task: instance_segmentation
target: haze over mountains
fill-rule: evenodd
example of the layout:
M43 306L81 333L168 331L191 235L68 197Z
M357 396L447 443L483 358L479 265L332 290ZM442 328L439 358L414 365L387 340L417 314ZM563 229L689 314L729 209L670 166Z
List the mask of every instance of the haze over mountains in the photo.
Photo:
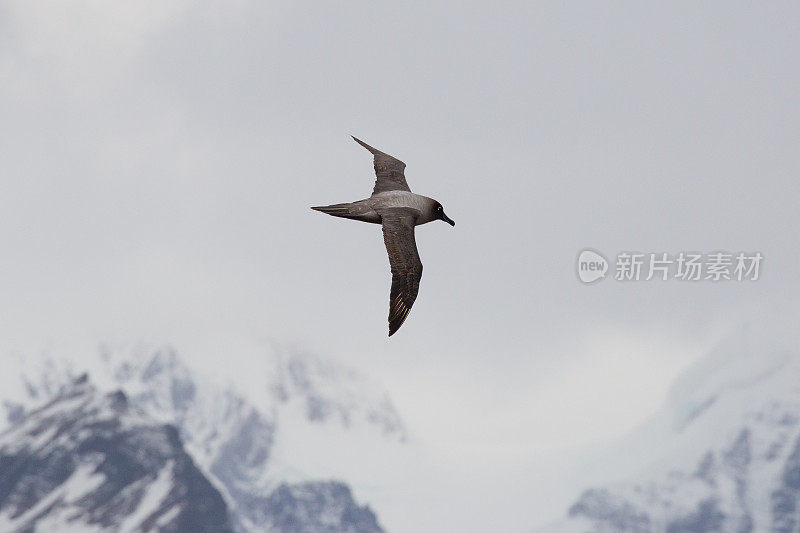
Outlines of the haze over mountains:
M26 367L5 375L8 381L18 380L18 385L5 388L2 400L6 430L0 438L0 518L8 528L93 528L97 530L229 531L325 531L370 532L382 530L374 511L356 501L345 479L331 479L323 465L338 464L336 449L325 459L327 445L347 440L353 453L378 441L403 447L406 429L388 398L355 371L304 353L275 356L273 373L264 377L266 401L257 406L231 386L223 387L192 372L171 347L137 347L114 350L102 347L89 375L76 376L67 360L31 358ZM298 448L294 431L310 434L320 432L328 436Z
M790 532L800 530L800 350L797 346L786 348L787 343L764 341L745 327L693 365L676 380L662 409L619 443L596 456L597 468L604 470L608 483L586 488L568 509L568 518L541 531L688 532L735 531L739 532L762 531Z
M68 357L23 357L16 368L11 357L0 396L0 530L24 531L31 526L106 532L153 528L165 531L195 531L191 517L201 517L219 531L339 532L414 531L495 523L505 531L527 531L547 516L529 512L546 504L562 519L536 531L795 531L800 525L800 352L791 342L771 343L743 328L697 362L676 380L661 410L615 444L554 453L549 467L535 461L527 465L511 464L487 475L481 463L461 472L444 467L441 458L425 457L386 392L355 370L314 355L298 351L275 351L259 397L196 371L170 346L101 347L93 358L82 357L80 366Z

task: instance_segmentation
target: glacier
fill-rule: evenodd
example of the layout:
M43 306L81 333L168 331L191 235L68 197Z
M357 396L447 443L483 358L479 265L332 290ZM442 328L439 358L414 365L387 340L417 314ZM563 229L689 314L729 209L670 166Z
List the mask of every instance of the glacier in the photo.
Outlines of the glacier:
M595 455L596 468L604 471L608 483L585 489L569 508L565 519L537 530L567 532L744 532L765 531L788 532L800 531L800 351L796 344L770 339L748 327L744 327L725 340L676 379L662 408L648 420L607 451Z

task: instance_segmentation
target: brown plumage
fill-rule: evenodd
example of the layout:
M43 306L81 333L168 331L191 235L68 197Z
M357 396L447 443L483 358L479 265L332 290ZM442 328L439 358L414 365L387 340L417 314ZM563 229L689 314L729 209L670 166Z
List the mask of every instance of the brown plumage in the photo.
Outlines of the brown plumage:
M374 168L376 176L376 181L373 191L373 195L377 194L381 192L397 190L411 192L404 175L406 165L401 161L372 147L353 136L354 140L364 147L374 155Z
M382 211L382 226L385 245L389 258L392 277L389 312L389 336L393 335L400 327L407 317L417 297L423 268L416 245L414 231L417 214L416 210L405 208L391 208Z
M423 268L416 246L414 227L435 220L442 220L454 226L454 222L446 216L440 203L430 198L412 193L404 177L405 163L368 145L357 138L352 138L373 154L376 180L372 196L361 201L313 207L312 209L334 216L353 219L382 225L384 240L390 264L392 276L389 307L389 336L393 335L405 321L417 297Z

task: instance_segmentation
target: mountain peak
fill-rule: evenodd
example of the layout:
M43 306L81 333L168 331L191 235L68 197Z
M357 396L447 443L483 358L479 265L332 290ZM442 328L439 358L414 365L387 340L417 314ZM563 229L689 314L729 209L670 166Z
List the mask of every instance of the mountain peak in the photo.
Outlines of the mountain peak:
M570 508L568 522L560 526L564 531L581 522L581 531L797 531L800 525L796 510L800 508L800 406L800 349L782 346L773 339L760 338L747 327L731 336L693 365L677 379L662 410L602 457L599 462L632 472L631 463L638 462L638 470L626 475L629 480L586 490Z
M45 406L30 412L0 436L0 479L4 479L4 489L0 494L0 531L83 529L168 530L178 532L211 531L232 532L227 508L220 494L198 469L183 447L175 427L154 421L138 410L129 408L124 393L101 394L85 377L81 377Z
M367 523L378 523L372 511L356 503L347 484L318 480L340 477L324 469L309 468L298 460L297 454L285 454L297 443L295 431L309 426L345 445L348 456L353 456L352 446L368 442L371 450L376 441L400 442L404 434L402 422L385 394L352 369L311 355L298 353L275 355L273 373L264 375L264 390L271 391L264 404L255 404L231 383L227 384L200 375L186 365L174 347L138 345L113 348L108 345L101 347L98 364L90 366L92 376L52 370L63 366L44 362L22 376L27 385L22 394L3 398L9 420L19 424L25 415L36 416L43 402L57 403L84 396L102 404L102 416L116 424L139 417L161 424L163 435L191 455L199 471L222 491L233 517L232 526L238 532L273 530L276 519L277 486L293 494L293 511L283 510L281 516L291 516L299 531L312 531L317 519L309 510L314 500L324 507L334 525L330 531L347 531L354 512ZM331 464L331 442L303 434L302 458L318 457ZM380 529L363 528L352 531L375 531ZM94 416L92 408L84 415ZM312 499L302 500L301 493Z

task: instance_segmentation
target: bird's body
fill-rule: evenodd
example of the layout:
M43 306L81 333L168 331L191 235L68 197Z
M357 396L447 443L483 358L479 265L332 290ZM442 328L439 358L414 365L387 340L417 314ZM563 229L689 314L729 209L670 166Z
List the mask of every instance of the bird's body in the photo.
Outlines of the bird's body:
M405 191L385 191L359 201L328 206L313 207L312 209L335 216L353 219L371 223L381 224L380 210L399 207L413 209L419 213L415 219L415 226L436 220L435 213L437 202L431 198Z
M392 282L390 296L389 335L395 334L406 318L417 296L422 272L422 265L417 251L414 233L414 227L436 220L443 220L454 226L454 222L446 216L440 203L433 199L412 193L406 182L404 174L405 164L397 159L374 148L353 137L360 144L373 154L376 179L373 194L368 198L353 202L314 207L312 209L334 216L382 225L385 243L391 266Z

